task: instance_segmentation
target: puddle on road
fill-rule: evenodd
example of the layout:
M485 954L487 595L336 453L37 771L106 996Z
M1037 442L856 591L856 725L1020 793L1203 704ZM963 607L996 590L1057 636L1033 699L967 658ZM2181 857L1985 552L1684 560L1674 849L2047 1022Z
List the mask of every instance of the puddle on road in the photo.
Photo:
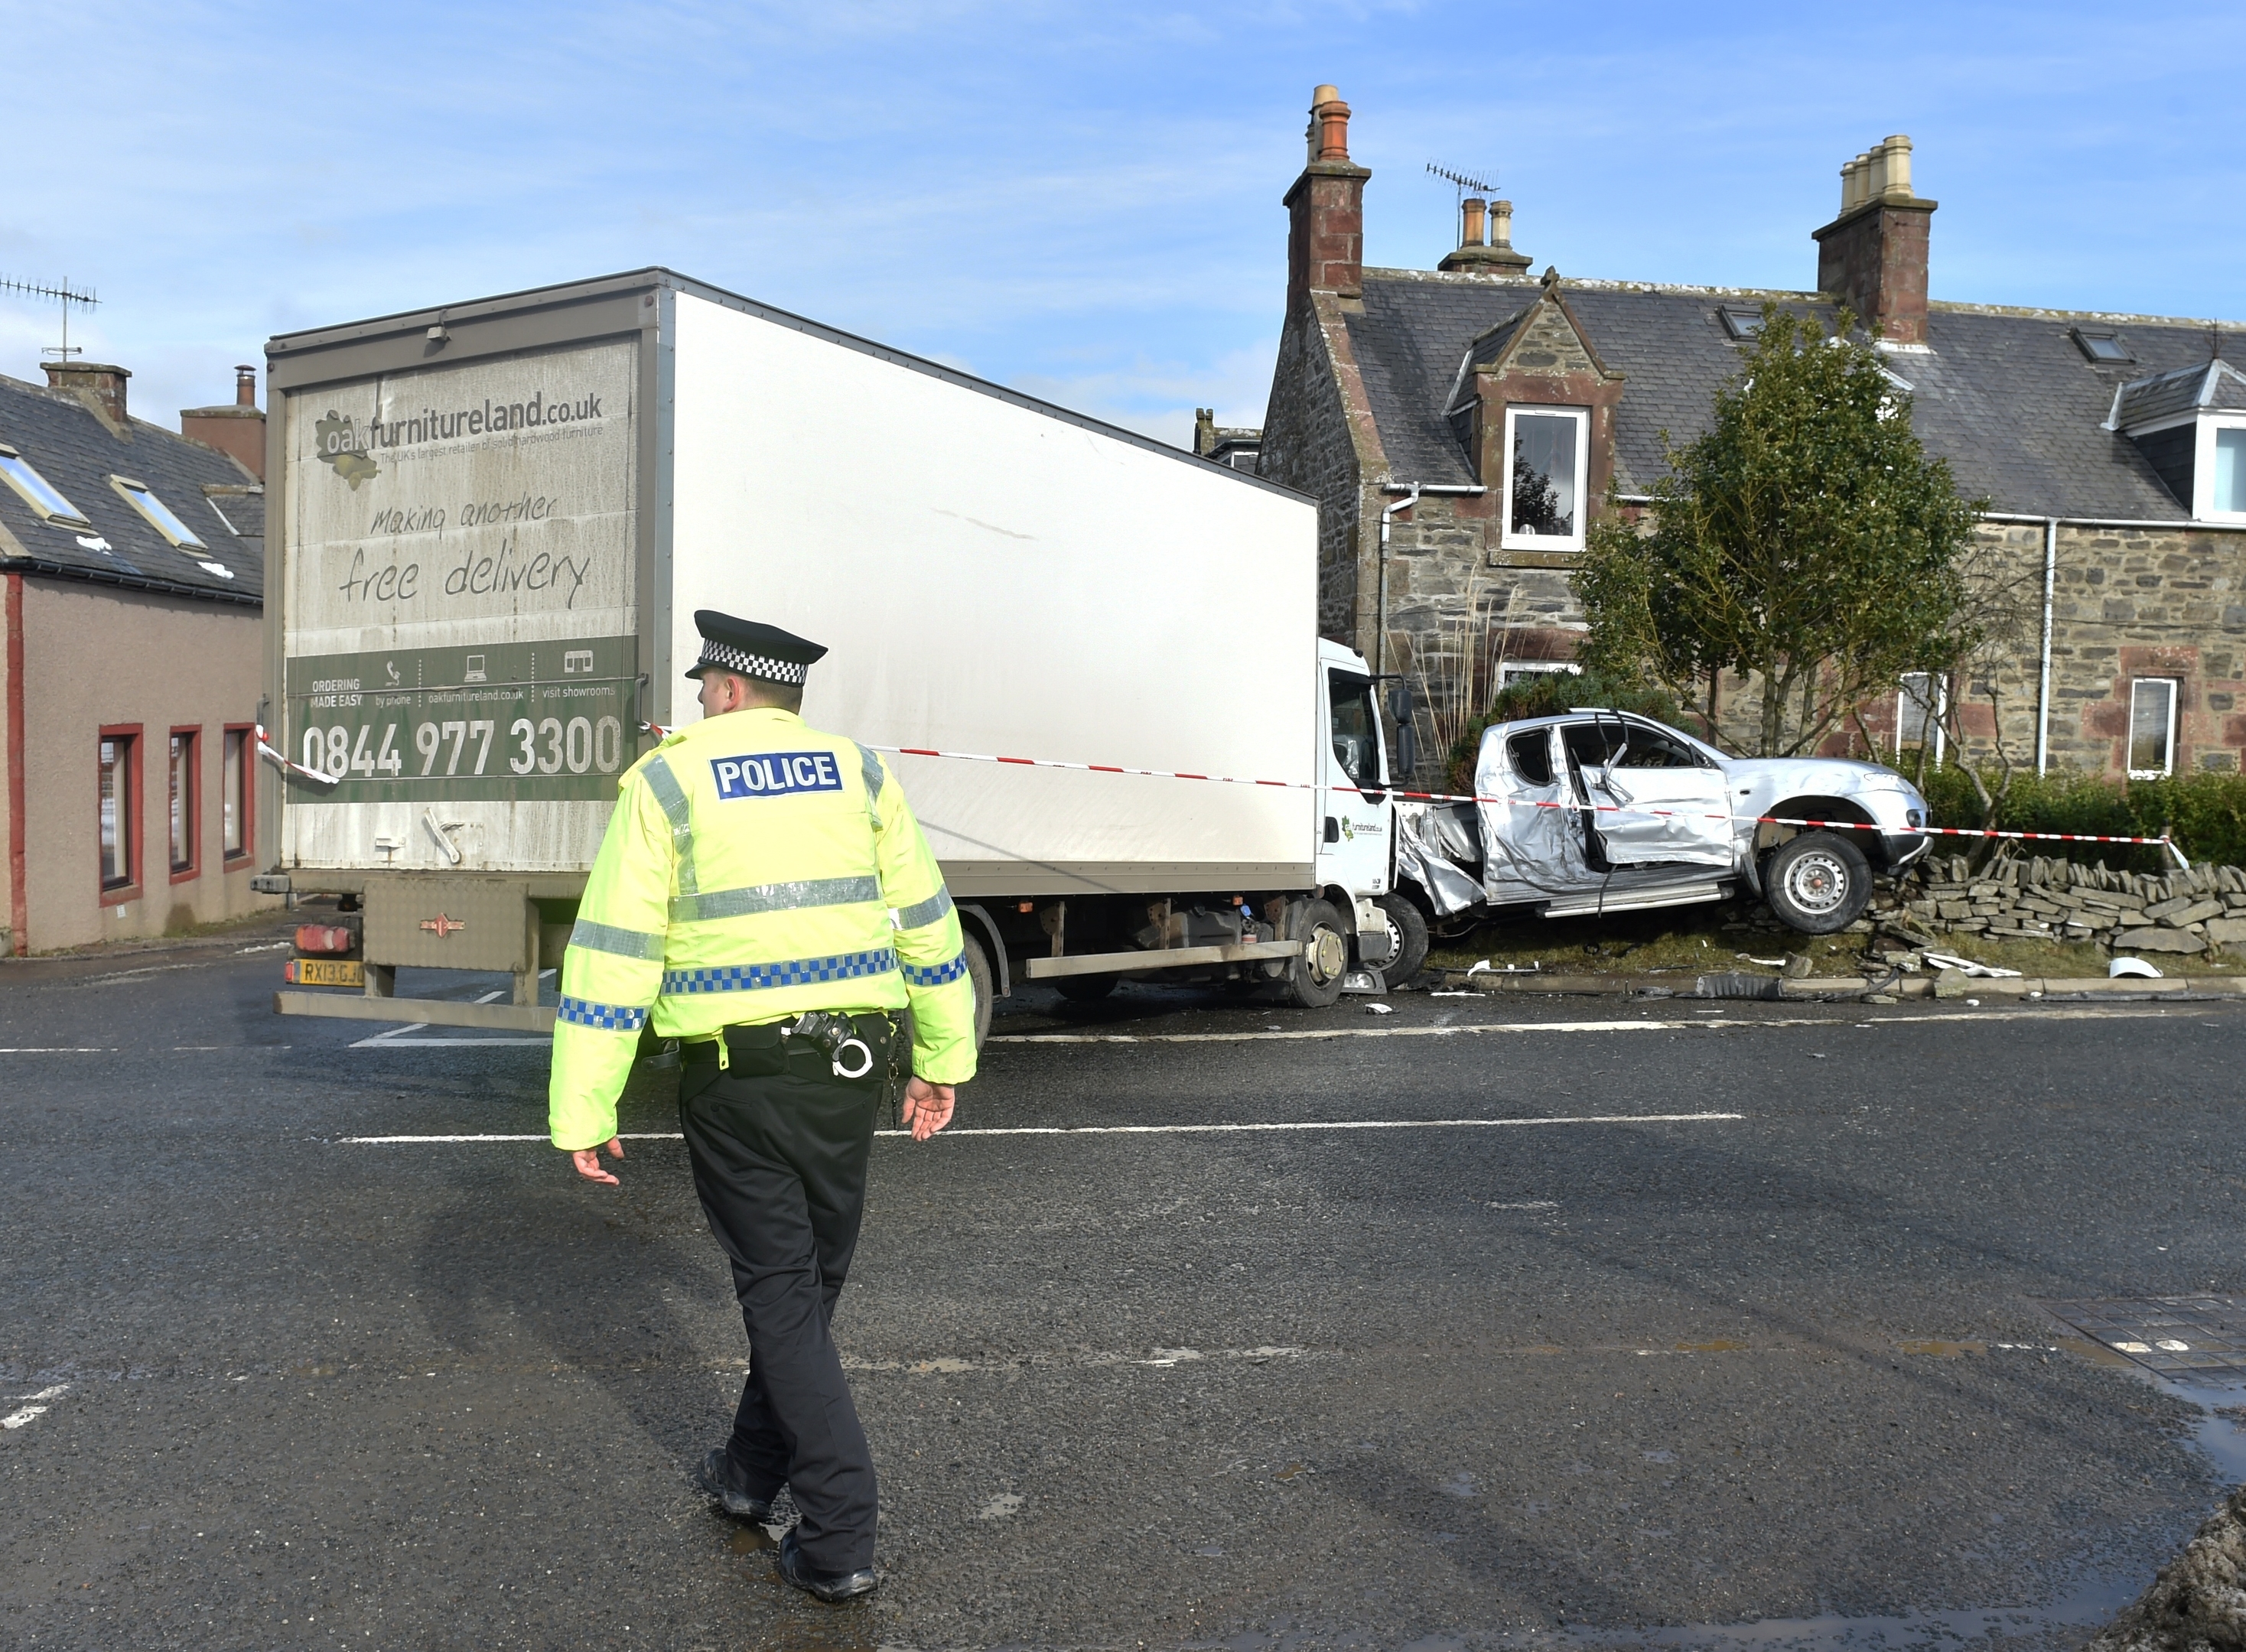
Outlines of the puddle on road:
M729 1541L728 1547L732 1554L740 1555L776 1552L778 1544L763 1526L749 1522L740 1526Z

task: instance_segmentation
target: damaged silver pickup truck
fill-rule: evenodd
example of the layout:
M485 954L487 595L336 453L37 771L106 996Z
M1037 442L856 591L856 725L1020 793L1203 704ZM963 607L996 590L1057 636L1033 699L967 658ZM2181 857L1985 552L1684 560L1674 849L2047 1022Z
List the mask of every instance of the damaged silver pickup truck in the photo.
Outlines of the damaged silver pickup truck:
M1841 931L1865 909L1875 874L1895 874L1927 852L1927 803L1903 776L1876 765L1833 758L1735 758L1648 717L1606 710L1579 710L1492 725L1481 738L1474 781L1479 804L1398 804L1397 878L1416 885L1439 925L1467 915L1591 915L1726 899L1741 890L1759 894L1785 925L1813 935ZM1767 817L1859 823L1865 830L1834 830L1768 824Z

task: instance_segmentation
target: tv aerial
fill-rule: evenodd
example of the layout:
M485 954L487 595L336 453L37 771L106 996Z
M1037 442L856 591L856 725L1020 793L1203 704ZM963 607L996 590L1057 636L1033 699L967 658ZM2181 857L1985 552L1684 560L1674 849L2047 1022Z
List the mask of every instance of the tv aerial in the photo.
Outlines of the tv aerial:
M62 342L59 347L44 347L41 355L58 357L66 366L72 357L84 351L68 344L68 318L71 304L92 308L100 302L90 288L83 291L75 289L67 277L55 286L0 276L0 289L58 302L62 309Z
M1462 171L1444 167L1430 160L1425 169L1429 174L1453 185L1458 196L1462 201L1469 193L1487 198L1495 195L1497 188L1495 183Z

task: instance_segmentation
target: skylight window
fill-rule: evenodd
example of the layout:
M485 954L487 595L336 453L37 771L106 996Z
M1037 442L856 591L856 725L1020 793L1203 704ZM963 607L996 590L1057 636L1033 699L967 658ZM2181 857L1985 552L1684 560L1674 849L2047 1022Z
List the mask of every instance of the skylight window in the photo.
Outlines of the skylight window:
M2134 354L2117 333L2108 330L2094 330L2078 328L2072 330L2072 337L2086 358L2096 364L2123 364L2135 362Z
M1747 340L1758 337L1763 327L1762 313L1759 309L1734 306L1726 306L1720 309L1719 314L1724 326L1732 339Z
M14 448L0 443L0 479L3 479L44 523L75 528L90 527L90 522Z
M185 550L205 550L205 543L143 484L114 474L109 479L113 488L159 533L174 547Z

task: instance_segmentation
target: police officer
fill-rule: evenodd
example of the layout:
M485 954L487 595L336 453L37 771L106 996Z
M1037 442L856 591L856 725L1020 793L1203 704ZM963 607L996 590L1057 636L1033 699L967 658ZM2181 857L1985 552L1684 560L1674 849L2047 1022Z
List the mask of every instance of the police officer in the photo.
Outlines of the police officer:
M779 1548L782 1575L823 1601L841 1602L873 1591L877 1485L868 1448L829 1330L858 1235L876 1109L908 1069L901 1115L920 1141L950 1121L956 1085L974 1075L974 1003L958 918L918 824L878 754L847 739L812 731L798 715L807 670L827 649L773 627L699 610L701 722L670 734L629 772L588 882L563 966L550 1089L550 1137L587 1179L614 1185L597 1149L620 1160L615 1105L643 1031L680 1043L680 1117L699 1200L731 1265L751 1347L751 1365L729 1443L703 1460L698 1482L732 1515L762 1521L785 1485L801 1516ZM909 1058L898 1011L912 1010Z

